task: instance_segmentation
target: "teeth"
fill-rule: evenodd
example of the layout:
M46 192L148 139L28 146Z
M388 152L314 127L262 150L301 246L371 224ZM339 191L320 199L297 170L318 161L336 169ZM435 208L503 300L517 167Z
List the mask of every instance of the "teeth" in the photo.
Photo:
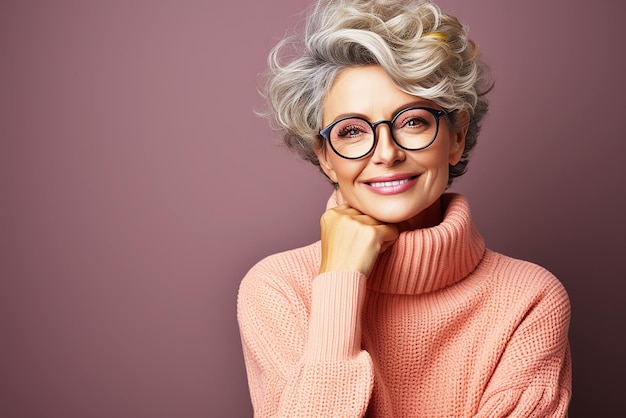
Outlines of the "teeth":
M403 180L399 180L384 182L374 182L369 184L373 187L391 187L400 185L408 182L409 180L410 179L405 179Z

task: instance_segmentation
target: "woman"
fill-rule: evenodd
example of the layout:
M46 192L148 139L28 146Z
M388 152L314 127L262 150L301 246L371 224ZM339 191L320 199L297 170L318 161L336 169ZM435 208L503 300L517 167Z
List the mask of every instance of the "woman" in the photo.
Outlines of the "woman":
M571 369L567 336L570 310L567 294L558 280L541 267L489 251L471 221L468 204L463 195L444 193L454 177L464 174L469 153L476 143L480 124L488 108L484 95L491 88L475 47L456 18L442 13L434 3L418 0L332 1L317 3L309 17L301 44L287 37L270 55L271 74L267 84L267 96L274 122L284 131L287 144L320 168L336 188L321 219L321 240L309 246L270 256L253 267L241 283L238 304L238 317L255 416L308 417L410 416L431 417L565 417L571 390Z

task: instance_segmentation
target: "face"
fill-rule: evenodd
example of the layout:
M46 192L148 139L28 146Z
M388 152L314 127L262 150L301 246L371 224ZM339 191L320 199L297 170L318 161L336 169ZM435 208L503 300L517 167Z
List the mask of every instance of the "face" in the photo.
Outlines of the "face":
M417 151L403 150L394 143L388 125L382 124L377 127L377 143L374 151L358 161L345 159L334 153L326 142L316 152L322 168L331 180L339 185L338 192L340 201L382 222L391 223L407 223L413 228L426 226L440 221L441 214L438 205L440 197L447 187L448 177L448 164L457 164L463 152L466 129L450 130L445 116L440 120L437 138L428 148ZM380 66L347 67L335 80L324 102L323 127L345 116L361 116L373 123L382 120L391 120L397 112L411 106L423 106L441 110L435 103L406 93L399 89ZM467 114L462 112L458 120L467 125ZM435 212L438 220L432 220Z

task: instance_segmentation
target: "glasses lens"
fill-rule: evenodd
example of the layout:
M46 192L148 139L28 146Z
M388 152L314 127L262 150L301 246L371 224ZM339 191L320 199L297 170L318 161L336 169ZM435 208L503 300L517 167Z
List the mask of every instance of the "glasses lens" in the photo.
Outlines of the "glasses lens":
M337 153L347 158L358 158L368 153L374 145L374 134L370 124L365 120L358 118L349 118L340 121L334 125L330 133L330 139L331 145Z
M420 149L428 146L434 139L437 134L438 124L437 118L430 112L424 109L409 109L396 116L393 125L393 129L394 137L401 146L408 149Z

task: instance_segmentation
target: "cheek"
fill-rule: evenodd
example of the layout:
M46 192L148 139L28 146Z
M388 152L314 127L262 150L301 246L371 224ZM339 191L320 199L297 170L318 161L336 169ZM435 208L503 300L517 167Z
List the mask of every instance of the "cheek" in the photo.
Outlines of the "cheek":
M333 163L333 170L335 174L337 183L342 184L349 184L354 182L358 177L364 168L364 164L361 162L342 159L338 162L335 158L332 163Z
M432 157L437 160L437 164L443 167L447 168L449 164L454 151L455 150L451 149L451 144L449 138L442 138L438 146L434 151L436 151Z
M448 149L444 146L441 145L436 147L434 146L425 150L421 152L417 152L413 155L413 159L415 162L426 170L439 169L445 168L447 170L448 167L449 157Z

